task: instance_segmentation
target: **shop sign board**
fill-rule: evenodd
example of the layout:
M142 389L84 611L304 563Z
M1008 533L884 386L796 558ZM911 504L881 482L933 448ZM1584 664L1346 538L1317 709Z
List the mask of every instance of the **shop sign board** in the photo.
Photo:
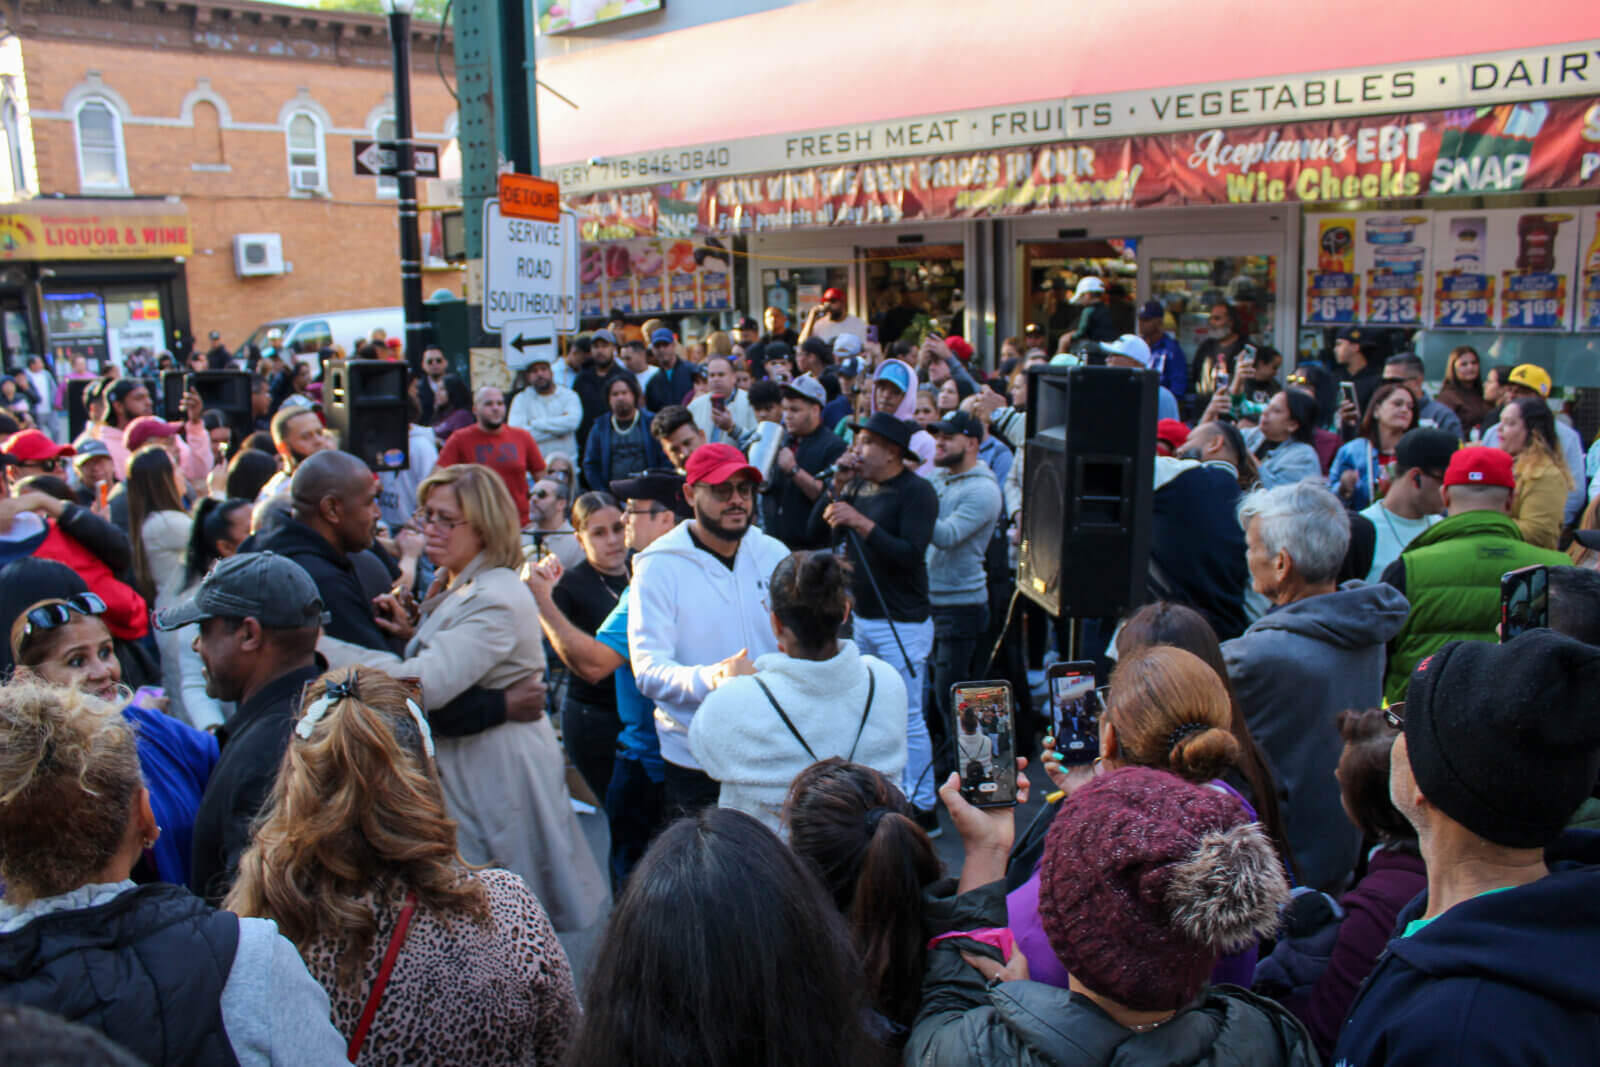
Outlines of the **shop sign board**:
M114 212L81 212L69 210L51 210L0 212L0 261L19 260L164 259L190 255L192 250L188 216L180 210L169 213L120 215Z
M1233 204L1312 203L1353 199L1409 199L1555 189L1600 189L1600 101L1600 97L1508 104L1471 111L1444 111L1127 138L838 166L823 166L708 182L686 181L568 198L580 214L584 240L748 233L792 229L1062 213L1081 210Z
M1528 49L1265 78L1043 100L682 146L548 166L542 172L572 194L687 180L712 180L799 167L828 166L938 154L985 152L1058 142L1144 135L1164 135L1267 123L1291 124L1409 112L1477 109L1533 99L1595 94L1600 88L1600 41L1582 41Z
M578 330L578 231L576 213L564 210L559 221L552 223L504 217L496 200L484 203L483 246L484 254L482 308L483 328L489 332L500 332L512 321L538 317L551 319L555 332L568 333Z

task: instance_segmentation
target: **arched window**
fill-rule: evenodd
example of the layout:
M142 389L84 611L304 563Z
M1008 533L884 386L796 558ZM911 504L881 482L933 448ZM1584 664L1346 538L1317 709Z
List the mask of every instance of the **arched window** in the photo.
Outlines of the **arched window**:
M0 104L0 125L4 129L11 180L11 188L14 195L20 196L28 191L27 170L21 140L21 126L19 110L14 98L7 92Z
M104 99L91 97L79 104L74 117L81 187L85 190L98 189L126 190L128 182L120 117L115 109Z
M327 191L326 162L321 122L311 113L302 111L291 115L287 123L286 134L290 185L292 193L307 194Z
M374 126L373 135L376 140L387 143L394 141L396 134L396 123L393 115L382 117ZM378 197L393 198L398 197L398 184L396 178L379 176L376 180L376 189Z

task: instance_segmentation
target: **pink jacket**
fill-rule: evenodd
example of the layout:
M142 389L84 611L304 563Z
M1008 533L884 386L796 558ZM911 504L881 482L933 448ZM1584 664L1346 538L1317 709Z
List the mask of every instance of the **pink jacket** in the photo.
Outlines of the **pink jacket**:
M179 436L180 465L182 473L191 484L203 487L213 465L210 439L203 423L185 423L184 434ZM90 430L91 434L106 445L113 462L117 478L125 481L129 454L124 444L124 432L122 428L102 424Z

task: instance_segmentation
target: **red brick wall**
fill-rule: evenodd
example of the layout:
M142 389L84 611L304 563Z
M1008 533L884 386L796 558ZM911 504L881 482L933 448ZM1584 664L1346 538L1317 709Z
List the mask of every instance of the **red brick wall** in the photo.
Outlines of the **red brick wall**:
M216 328L232 346L263 321L288 314L400 304L396 202L377 195L375 180L352 175L352 135L323 131L329 196L290 197L285 132L220 128L209 108L199 107L196 126L123 125L129 182L135 195L179 195L190 214L194 251L187 266L191 320L196 338ZM393 91L391 70L210 52L162 51L112 44L26 38L22 47L32 110L61 113L68 92L97 70L105 87L121 95L135 118L180 119L182 101L203 77L228 106L232 123L276 125L281 110L304 87L330 116L334 129L364 129L370 113ZM42 191L80 193L72 123L35 115L32 124ZM431 51L413 67L413 108L417 133L440 134L456 105L435 72ZM279 232L291 274L258 278L237 278L232 262L235 233ZM462 271L424 272L424 295L444 286L460 293ZM191 164L228 164L229 172L195 171Z

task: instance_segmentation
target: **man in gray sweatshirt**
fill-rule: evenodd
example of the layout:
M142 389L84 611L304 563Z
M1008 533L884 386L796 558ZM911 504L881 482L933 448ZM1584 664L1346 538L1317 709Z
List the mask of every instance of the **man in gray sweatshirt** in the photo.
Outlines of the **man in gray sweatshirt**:
M926 559L934 634L932 678L946 736L949 731L951 685L976 678L985 665L978 645L989 624L988 592L983 558L1002 509L1002 493L992 470L977 457L984 431L980 422L968 412L952 411L926 428L936 438L935 471L930 479L938 497L939 511Z

